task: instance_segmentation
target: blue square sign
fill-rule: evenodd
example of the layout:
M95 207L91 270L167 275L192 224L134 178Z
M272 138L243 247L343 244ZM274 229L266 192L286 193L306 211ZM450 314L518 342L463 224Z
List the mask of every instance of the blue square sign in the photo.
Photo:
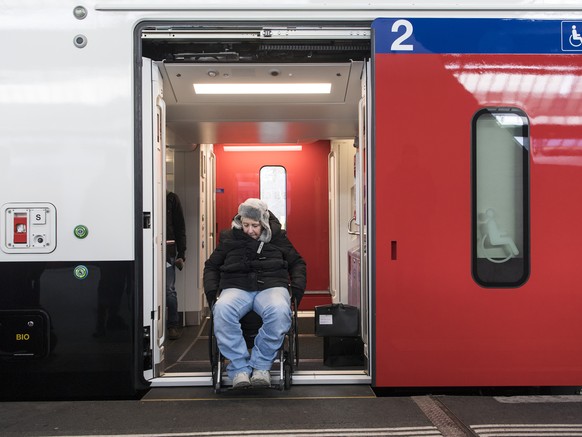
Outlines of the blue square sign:
M561 21L562 35L562 51L582 51L582 21Z

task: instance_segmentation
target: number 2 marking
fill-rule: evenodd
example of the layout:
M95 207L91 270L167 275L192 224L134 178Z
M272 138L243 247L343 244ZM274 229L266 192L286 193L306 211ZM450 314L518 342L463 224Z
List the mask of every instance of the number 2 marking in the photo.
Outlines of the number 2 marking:
M394 33L399 32L400 27L404 27L404 33L401 35L392 43L391 48L392 51L413 51L413 44L401 44L405 41L412 35L413 31L413 27L411 23L406 20L400 19L393 23L391 31Z

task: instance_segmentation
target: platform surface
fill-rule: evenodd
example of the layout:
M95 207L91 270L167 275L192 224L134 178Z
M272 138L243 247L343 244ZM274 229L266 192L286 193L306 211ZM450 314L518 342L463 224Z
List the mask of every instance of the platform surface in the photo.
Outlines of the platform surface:
M4 402L0 404L0 428L2 437L71 436L165 436L169 437L224 436L380 436L481 436L485 437L530 436L582 436L582 396L503 396L426 394L409 396L376 396L368 386L297 386L288 391L268 390L227 391L217 395L208 387L155 388L139 400L123 401Z

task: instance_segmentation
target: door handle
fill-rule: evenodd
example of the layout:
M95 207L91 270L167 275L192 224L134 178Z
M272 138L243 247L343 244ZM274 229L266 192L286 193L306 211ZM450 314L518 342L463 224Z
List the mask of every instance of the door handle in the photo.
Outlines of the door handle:
M352 230L352 223L355 222L355 217L353 217L349 220L348 225L348 234L353 235L360 235L360 232L355 230Z

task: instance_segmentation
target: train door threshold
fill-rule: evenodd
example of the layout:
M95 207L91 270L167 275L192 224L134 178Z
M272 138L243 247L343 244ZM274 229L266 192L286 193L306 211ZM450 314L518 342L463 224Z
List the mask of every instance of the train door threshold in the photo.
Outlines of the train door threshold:
M367 385L371 384L371 377L361 371L344 371L340 372L332 371L296 371L293 375L292 386L323 385ZM212 385L212 378L210 373L204 374L173 373L165 376L151 379L151 388L170 387L199 387L206 386L210 388ZM224 378L228 388L229 381L228 378Z
M317 385L297 385L288 390L281 391L275 388L263 389L255 389L233 390L226 386L220 393L215 393L212 387L190 386L173 387L169 386L161 387L153 387L147 392L141 400L144 401L173 401L182 400L186 401L215 399L219 398L230 399L253 399L262 398L285 399L293 398L293 399L358 398L376 398L375 394L369 384L341 384L331 385L319 384Z

